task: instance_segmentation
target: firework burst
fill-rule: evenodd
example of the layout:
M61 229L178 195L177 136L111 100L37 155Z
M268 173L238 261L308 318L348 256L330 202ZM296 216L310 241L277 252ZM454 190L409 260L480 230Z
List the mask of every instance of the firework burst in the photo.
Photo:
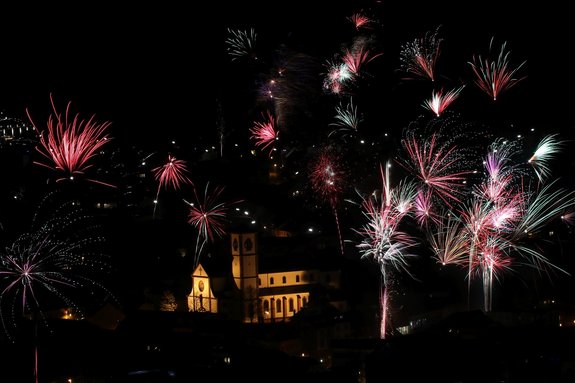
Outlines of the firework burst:
M343 165L342 159L334 149L329 147L325 147L319 151L318 155L314 160L310 162L309 177L312 189L320 199L327 201L330 206L335 217L342 255L344 251L342 238L337 210L337 207L346 182L347 173Z
M524 61L516 67L511 66L509 58L510 52L506 50L506 41L501 46L499 53L496 57L491 57L484 58L480 55L474 55L472 61L468 63L471 65L475 78L475 84L495 101L501 93L509 89L526 77L515 77L518 71L522 68L526 61ZM489 45L489 54L493 49L493 44L494 38L492 38Z
M228 36L225 41L227 48L227 52L232 57L232 61L237 60L244 57L252 57L256 58L254 48L255 50L256 37L257 35L254 28L250 28L249 30L234 30L228 28Z
M155 178L158 182L158 186L154 203L154 216L158 202L158 199L161 188L171 188L178 191L184 184L192 184L192 182L188 175L187 163L183 160L177 160L173 155L168 155L168 160L165 164L152 169Z
M427 32L424 37L415 39L405 44L401 48L400 57L402 70L418 77L430 79L431 81L435 81L435 68L440 52L440 46L443 40L438 37L439 27L433 32Z
M30 231L22 234L0 253L0 318L6 332L10 337L16 325L17 313L46 321L45 312L46 308L66 308L79 317L83 317L83 310L77 299L81 294L94 295L97 290L111 296L110 292L96 279L97 275L110 270L107 258L101 251L101 247L105 240L98 232L98 226L93 223L93 219L74 201L63 201L53 192L44 199L33 219Z
M265 120L262 122L260 121L254 122L254 126L250 129L251 137L255 142L255 145L263 150L269 149L269 154L271 155L275 141L279 140L279 132L276 128L276 121L269 111L266 116L268 117L264 116Z
M543 138L538 145L533 155L529 158L528 162L533 168L540 182L542 182L551 174L550 161L555 158L555 155L562 149L564 142L558 140L558 134L551 134Z
M194 202L183 201L189 205L188 223L193 226L198 230L198 234L196 244L194 268L198 265L201 253L207 241L214 242L216 238L220 238L226 234L227 213L230 206L241 201L225 202L219 200L224 190L224 187L217 187L211 192L209 188L209 183L207 183L202 197L200 197L194 188Z
M423 103L424 108L433 111L438 118L442 114L445 109L458 98L460 93L463 89L464 85L457 88L451 90L445 93L443 90L433 91L431 99L427 100Z
M40 137L40 146L36 148L39 153L43 155L48 162L33 162L37 164L61 172L65 173L65 177L58 178L57 181L72 180L79 175L83 175L92 166L91 161L97 154L101 154L102 148L109 140L107 132L111 122L97 123L94 114L89 120L81 119L79 113L71 117L70 112L71 102L68 103L64 115L58 113L51 94L50 99L53 110L53 114L49 116L46 131L40 131L34 123L27 109L26 111L30 120ZM87 180L108 186L113 185L91 179Z

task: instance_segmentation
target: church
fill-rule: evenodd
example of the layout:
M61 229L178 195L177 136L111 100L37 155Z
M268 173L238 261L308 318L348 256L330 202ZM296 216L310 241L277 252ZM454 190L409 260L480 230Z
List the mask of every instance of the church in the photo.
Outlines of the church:
M333 306L341 311L347 311L345 300L338 298L341 282L341 270L326 262L306 262L315 257L279 256L272 254L259 254L258 235L254 232L230 233L230 247L231 257L221 257L217 267L203 259L192 272L192 288L188 298L188 310L194 312L206 312L215 313L247 323L269 323L289 320L315 300L320 300Z

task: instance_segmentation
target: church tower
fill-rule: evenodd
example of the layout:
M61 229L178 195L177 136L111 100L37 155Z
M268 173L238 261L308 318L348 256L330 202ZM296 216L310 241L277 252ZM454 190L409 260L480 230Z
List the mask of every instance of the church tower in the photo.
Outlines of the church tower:
M258 319L258 309L257 305L258 299L258 273L256 233L231 233L232 270L234 281L241 294L242 300L242 310L241 317L244 322L256 322Z

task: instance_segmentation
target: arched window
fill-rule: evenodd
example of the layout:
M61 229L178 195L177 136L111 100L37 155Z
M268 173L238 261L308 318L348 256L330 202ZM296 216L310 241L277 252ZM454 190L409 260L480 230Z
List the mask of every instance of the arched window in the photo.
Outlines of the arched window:
M274 277L270 277L270 285L273 285L274 283Z
M265 315L269 315L270 310L269 301L267 300L265 300L263 304L264 312Z
M302 299L302 306L303 306L305 307L307 303L307 299L308 298L304 297Z
M277 313L281 313L282 311L282 303L281 299L277 299L276 302L276 311Z
M282 283L285 284L286 284L286 276L283 276L282 279Z
M292 312L294 311L294 302L293 298L289 298L289 311Z
M296 275L296 283L299 283L300 281L300 276L298 275Z

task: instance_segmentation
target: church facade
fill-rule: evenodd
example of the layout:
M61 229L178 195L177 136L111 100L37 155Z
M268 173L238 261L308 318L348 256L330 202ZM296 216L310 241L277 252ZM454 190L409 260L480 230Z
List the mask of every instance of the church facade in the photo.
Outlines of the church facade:
M229 272L218 275L211 275L200 263L192 273L192 288L188 298L188 311L219 313L235 318L247 323L265 323L290 320L293 316L308 305L313 296L314 289L340 289L340 270L322 270L315 268L276 267L272 269L261 269L259 260L257 234L251 233L230 233L230 243L232 259ZM332 302L339 309L345 309L343 302Z

